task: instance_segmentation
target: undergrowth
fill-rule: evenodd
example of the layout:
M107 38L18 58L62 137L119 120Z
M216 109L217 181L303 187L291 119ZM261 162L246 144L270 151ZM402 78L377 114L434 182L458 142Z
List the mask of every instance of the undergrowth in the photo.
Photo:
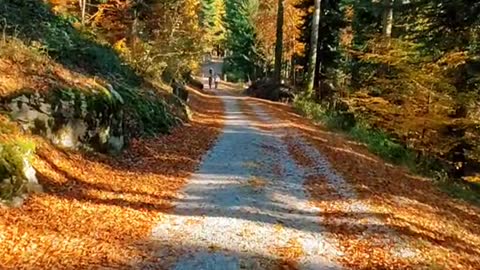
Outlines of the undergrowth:
M461 182L450 179L443 165L431 157L419 154L413 149L408 148L383 131L378 129L373 128L363 121L356 119L352 113L344 111L338 111L330 110L318 103L308 100L301 96L297 96L294 101L293 105L296 111L315 122L321 123L329 129L342 132L352 139L364 144L373 153L385 160L394 164L405 166L411 171L417 174L427 176L435 180L441 189L452 196L458 198L480 205L480 194L472 188Z
M54 95L75 95L78 91L93 97L94 106L107 107L111 105L112 95L120 95L124 123L127 138L154 135L160 133L168 133L172 127L179 123L179 119L173 112L175 108L166 102L167 90L148 86L144 79L127 63L119 55L108 43L84 27L73 27L78 24L78 19L72 16L56 14L52 11L50 6L43 1L35 0L9 0L0 2L0 62L3 68L0 80L5 77L9 80L0 81L0 103L7 104L13 98L29 92L37 92L48 97ZM35 145L30 141L14 134L10 120L5 117L6 112L0 112L0 199L8 200L29 190L23 171L25 161L33 156Z
M0 24L3 31L2 41L4 45L1 49L6 52L0 54L18 55L17 47L27 48L36 53L29 53L26 57L38 55L43 59L47 57L46 65L54 62L68 69L106 82L112 85L114 90L120 94L125 102L124 108L126 112L130 114L131 121L136 122L136 128L142 128L134 132L142 135L149 135L161 132L166 134L178 121L171 112L163 97L153 92L164 90L158 89L145 89L143 79L125 62L121 58L110 45L86 29L77 29L71 25L79 19L72 17L54 14L49 6L41 1L33 0L10 0L0 5Z
M350 112L346 112L329 110L317 103L300 98L295 98L294 105L297 110L308 118L324 124L327 128L345 133L355 140L365 144L369 150L390 162L408 166L413 166L412 162L415 158L414 153L393 140L390 136L380 130L369 127L368 124L362 122L354 119Z

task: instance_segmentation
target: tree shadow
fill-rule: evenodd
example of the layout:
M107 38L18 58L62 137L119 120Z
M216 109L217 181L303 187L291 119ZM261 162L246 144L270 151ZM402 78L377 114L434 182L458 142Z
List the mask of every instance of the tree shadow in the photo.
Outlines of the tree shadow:
M468 258L463 256L468 265L475 265L480 257L480 251L474 243L480 238L480 208L466 202L454 199L444 192L431 180L412 175L406 168L389 164L368 151L367 146L351 141L343 135L325 131L323 127L314 125L299 115L290 107L283 104L251 98L245 98L251 102L258 104L293 128L300 130L303 138L318 149L327 159L336 172L344 178L354 189L358 195L358 200L362 201L382 203L379 207L386 206L391 210L386 226L406 239L424 241L434 246L438 246L453 252L468 254ZM344 234L349 228L335 223L327 226L338 234ZM322 196L313 194L312 200L320 205L331 195ZM353 221L362 219L355 213L351 213L354 218L348 218ZM364 231L370 226L355 227L360 231ZM336 213L341 217L349 216L349 213ZM317 179L316 183L323 185L324 179ZM445 230L450 226L456 226L456 230L452 228ZM416 221L416 216L425 221ZM425 219L429 219L432 223L426 222ZM459 233L457 230L468 233Z
M226 248L197 244L181 242L180 238L178 242L168 242L151 239L146 239L137 243L143 254L149 254L145 260L139 261L131 266L135 269L273 269L300 269L307 267L306 269L332 269L331 265L320 263L313 265L304 265L298 264L295 257L285 257L281 254L264 254L257 252L246 250L239 250L235 247ZM409 262L411 263L400 265L396 265L394 269L422 269L430 267L423 262ZM358 266L354 268L362 270L373 269L385 269L389 267L379 261L370 261L367 266ZM474 262L473 259L470 263Z
M221 269L260 269L283 270L291 270L298 269L292 260L278 258L252 251L241 251L233 249L222 249L195 244L162 242L153 240L144 240L139 246L141 251L151 255L145 260L140 261L132 265L132 269L140 269L144 270L153 269ZM319 265L316 269L323 269Z
M163 212L172 208L170 203L174 198L169 195L157 195L152 192L144 192L116 186L113 179L110 184L104 183L93 182L71 175L67 170L60 167L50 158L43 154L39 154L43 161L47 163L54 171L62 176L67 181L57 182L40 172L37 172L37 176L40 182L44 186L45 192L54 196L69 200L75 200L95 204L108 205L131 208L137 210ZM105 194L110 194L112 198L103 198L103 196L98 196L97 192ZM87 173L85 176L90 177ZM126 197L129 199L122 199ZM108 181L110 179L104 179Z

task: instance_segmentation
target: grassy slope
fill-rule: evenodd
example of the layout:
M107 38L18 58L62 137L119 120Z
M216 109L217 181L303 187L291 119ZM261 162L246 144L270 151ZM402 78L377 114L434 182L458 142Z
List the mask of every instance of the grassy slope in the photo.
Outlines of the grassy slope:
M172 109L164 100L166 90L153 87L153 84L146 84L128 64L124 62L110 46L86 30L74 28L70 23L71 19L67 16L54 14L50 8L41 1L33 0L10 0L0 5L0 19L6 23L5 28L8 44L3 46L0 61L0 67L3 72L2 77L9 80L1 86L2 99L13 96L22 91L48 91L54 88L72 88L79 91L88 91L92 89L104 87L107 83L120 93L125 101L124 109L132 121L127 122L134 125L128 129L140 131L138 135L145 133L167 132L175 122L173 115L168 111ZM7 70L10 65L15 68L11 70Z
M97 94L110 96L107 85L111 85L122 97L125 102L122 108L125 113L125 122L126 138L133 138L148 134L167 133L184 115L178 103L173 102L169 90L160 83L152 83L144 81L117 54L110 46L86 30L73 28L69 17L53 13L49 6L38 0L11 0L0 3L0 20L2 24L2 37L0 41L0 102L3 106L11 99L24 93L38 93L47 96L61 94L65 91L72 93L81 92L87 94ZM0 142L0 160L3 168L12 167L19 172L21 156L15 159L10 158L10 149L20 155L24 146L34 143L26 138L21 138L14 132L3 132ZM10 125L8 118L2 117L0 121L2 128ZM9 198L18 193L9 191L4 194L3 190L1 198ZM19 193L25 189L16 185Z

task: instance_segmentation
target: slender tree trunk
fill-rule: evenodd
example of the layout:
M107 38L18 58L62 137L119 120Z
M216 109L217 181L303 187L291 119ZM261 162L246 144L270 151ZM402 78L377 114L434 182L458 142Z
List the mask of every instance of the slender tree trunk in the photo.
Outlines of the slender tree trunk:
M296 74L295 59L294 55L292 55L291 60L291 77L292 85L295 86L296 86Z
M311 96L313 92L315 79L315 72L317 60L318 35L319 29L320 18L321 6L321 0L314 0L314 10L312 22L312 28L310 46L310 51L308 67L308 71L306 81L306 91L307 95Z
M79 0L79 4L81 12L81 21L82 27L85 23L85 18L86 8L86 4L87 0Z
M387 45L390 46L390 40L392 35L393 21L393 0L383 0L383 13L382 32L383 36L385 39ZM385 77L389 70L389 65L385 63L383 63L380 67L378 72L378 76L381 77Z
M296 76L295 71L296 73L295 66L295 60L296 50L295 52L296 46L296 41L295 37L292 37L292 53L290 57L291 67L291 72L290 76L292 84L294 87L296 84Z
M320 81L320 76L322 61L322 54L323 56L322 49L322 42L320 42L321 29L319 27L318 36L317 48L316 61L315 69L314 84L314 88L318 88Z
M137 37L138 19L138 12L139 11L135 10L133 12L133 18L130 31L130 46L131 50L135 56L136 50Z
M316 101L317 101L321 100L322 96L321 89L322 83L323 77L322 79L323 65L323 51L322 53L323 45L323 40L322 42L318 42L317 55L316 61L315 74L314 78L315 78L314 84L315 90L315 95Z
M387 38L390 38L392 34L393 22L393 0L384 0L383 2L384 6L383 15L383 26L382 33L383 31L383 36Z
M284 14L284 0L278 0L277 24L276 29L276 39L275 56L274 79L277 84L281 84L282 66L283 43L283 36ZM276 86L273 95L274 97L278 97L278 90Z

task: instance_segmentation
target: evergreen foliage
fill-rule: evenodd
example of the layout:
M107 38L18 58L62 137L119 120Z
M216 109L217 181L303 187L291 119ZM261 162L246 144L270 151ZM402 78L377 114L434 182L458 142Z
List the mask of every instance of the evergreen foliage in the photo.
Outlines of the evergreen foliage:
M257 37L254 22L256 16L259 10L259 0L251 0L231 1L232 0L226 2L227 43L227 48L231 53L226 60L225 72L234 74L240 78L245 79L254 79L260 76L262 64L264 64L262 60L263 58L257 49Z

